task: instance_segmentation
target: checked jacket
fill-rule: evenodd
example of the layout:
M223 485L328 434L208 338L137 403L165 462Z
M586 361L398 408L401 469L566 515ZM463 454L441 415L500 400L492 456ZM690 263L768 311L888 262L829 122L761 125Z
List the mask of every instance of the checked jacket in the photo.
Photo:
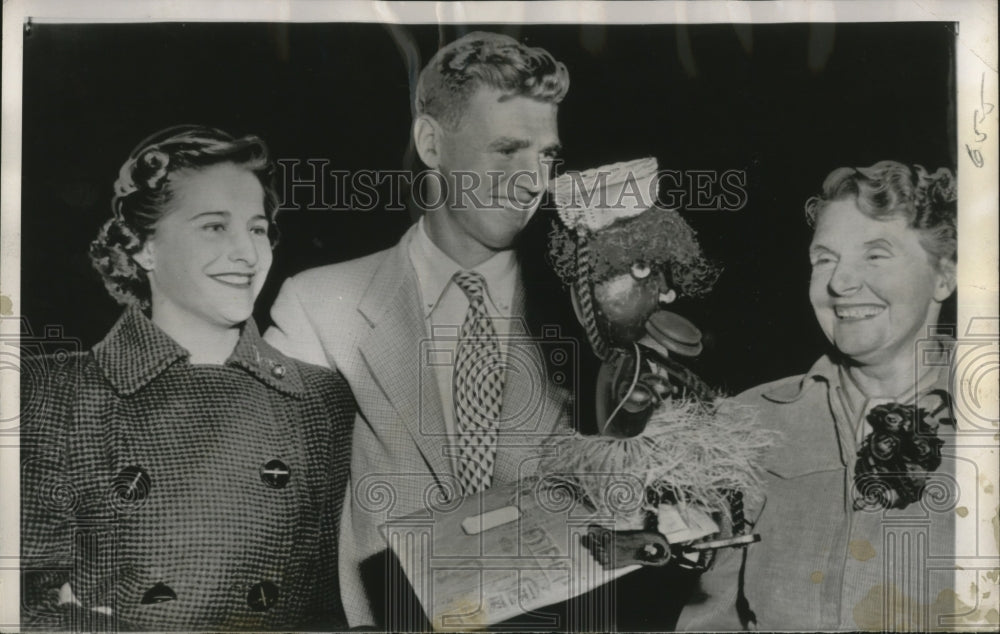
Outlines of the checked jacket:
M224 365L191 365L188 353L135 308L129 308L106 337L89 352L22 359L22 622L26 628L49 630L208 630L339 629L344 624L337 574L337 537L350 457L350 435L356 406L345 381L336 373L287 358L262 340L252 320L246 323L235 350Z

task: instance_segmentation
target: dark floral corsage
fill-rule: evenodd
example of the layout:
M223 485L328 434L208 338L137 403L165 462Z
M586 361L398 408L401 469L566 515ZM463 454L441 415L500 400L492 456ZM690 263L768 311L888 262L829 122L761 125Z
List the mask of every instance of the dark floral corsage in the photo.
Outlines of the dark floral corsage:
M937 436L939 423L953 424L952 419L939 416L946 406L931 410L913 405L890 403L874 407L866 417L873 430L864 438L855 467L855 509L903 508L921 499L930 473L941 465L941 448L945 442Z

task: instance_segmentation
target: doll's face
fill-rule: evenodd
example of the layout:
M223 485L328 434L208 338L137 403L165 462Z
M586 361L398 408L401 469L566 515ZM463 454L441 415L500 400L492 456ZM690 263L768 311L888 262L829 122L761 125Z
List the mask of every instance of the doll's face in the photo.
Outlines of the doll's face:
M597 309L597 316L602 322L613 343L621 344L638 341L645 333L645 324L649 317L658 310L661 305L672 302L677 295L669 287L662 272L651 268L639 260L633 264L628 272L619 274L594 285L594 298Z

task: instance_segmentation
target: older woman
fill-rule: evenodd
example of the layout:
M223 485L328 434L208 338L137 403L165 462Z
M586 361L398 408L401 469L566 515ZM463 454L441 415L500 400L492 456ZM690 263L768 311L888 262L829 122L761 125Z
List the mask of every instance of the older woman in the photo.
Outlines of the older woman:
M204 630L334 629L344 623L336 573L338 524L346 482L354 404L346 383L336 373L287 358L262 340L250 314L270 266L276 206L266 149L258 137L235 138L214 128L185 126L162 131L140 144L120 169L111 216L91 246L91 259L112 296L128 308L104 339L89 352L74 356L24 360L29 369L22 384L22 510L23 624L41 629Z
M948 342L932 338L942 305L955 289L956 241L955 182L945 168L933 173L885 160L867 168L841 168L828 175L821 194L806 203L806 216L815 229L809 251L812 269L809 295L818 321L831 346L806 374L759 386L737 397L738 402L757 409L761 425L780 431L784 440L770 456L767 500L757 514L756 530L764 540L743 552L724 553L714 569L702 576L701 590L682 615L678 627L690 629L741 629L755 624L765 630L940 629L939 614L951 614L947 600L954 585L954 457L950 446L944 445L951 421L946 354Z

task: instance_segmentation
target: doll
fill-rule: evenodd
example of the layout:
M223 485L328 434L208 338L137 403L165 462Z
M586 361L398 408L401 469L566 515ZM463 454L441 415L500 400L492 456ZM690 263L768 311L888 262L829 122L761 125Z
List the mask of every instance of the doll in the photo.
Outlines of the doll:
M675 358L697 356L702 350L701 333L688 319L662 308L682 296L697 298L709 292L720 271L703 256L693 230L676 211L656 205L656 159L649 158L561 176L555 181L553 195L559 218L550 235L550 261L561 281L570 289L573 308L600 363L594 395L598 435L578 435L552 440L550 457L542 463L542 472L567 484L598 513L613 519L614 530L594 524L583 542L602 566L615 568L634 563L659 566L671 563L702 570L710 565L713 549L750 543L758 537L744 534L743 498L760 499L760 483L755 466L771 439L753 426L748 413L718 404L714 391ZM641 502L624 508L608 497L624 482L630 482Z

